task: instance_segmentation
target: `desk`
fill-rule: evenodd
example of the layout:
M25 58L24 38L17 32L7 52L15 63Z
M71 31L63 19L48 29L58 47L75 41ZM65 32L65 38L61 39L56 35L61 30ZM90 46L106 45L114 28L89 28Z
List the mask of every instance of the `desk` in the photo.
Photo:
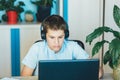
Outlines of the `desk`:
M111 73L105 73L102 79L99 80L113 80L112 75Z
M30 76L28 77L14 77L14 79L25 80L38 80L38 77L36 76Z
M36 76L30 76L28 77L13 77L14 79L25 80L38 80L38 77ZM105 73L102 79L99 80L114 80L112 78L112 74L108 73Z
M15 79L24 80L38 80L38 77L36 76L30 76L28 77L15 77ZM113 75L109 73L105 73L102 79L99 80L113 80L112 76Z

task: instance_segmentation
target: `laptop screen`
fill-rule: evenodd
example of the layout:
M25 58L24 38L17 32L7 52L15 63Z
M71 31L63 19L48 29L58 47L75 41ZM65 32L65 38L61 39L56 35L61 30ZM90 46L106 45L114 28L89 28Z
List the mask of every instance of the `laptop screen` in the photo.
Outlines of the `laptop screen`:
M39 67L38 76L39 80L98 80L99 64L99 60L97 59L81 59L77 60L40 60L39 63Z

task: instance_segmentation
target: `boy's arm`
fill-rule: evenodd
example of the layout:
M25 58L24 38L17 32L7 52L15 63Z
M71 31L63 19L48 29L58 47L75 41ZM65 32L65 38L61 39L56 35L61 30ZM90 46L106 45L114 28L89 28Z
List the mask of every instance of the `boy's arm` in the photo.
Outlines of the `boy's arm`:
M33 69L28 67L24 65L23 70L22 68L21 76L32 76L34 70Z

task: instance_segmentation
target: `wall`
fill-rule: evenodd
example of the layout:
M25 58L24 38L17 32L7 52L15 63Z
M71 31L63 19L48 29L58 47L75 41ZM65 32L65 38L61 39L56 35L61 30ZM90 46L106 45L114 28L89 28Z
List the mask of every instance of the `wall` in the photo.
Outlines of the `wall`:
M68 21L70 32L70 39L77 39L83 41L85 45L86 50L91 56L91 52L92 44L91 46L87 43L85 42L86 38L86 36L90 33L96 28L97 28L97 27L102 25L102 0L68 0ZM95 40L97 41L100 39Z
M10 73L11 75L11 56L10 43L10 30L8 28L4 27L1 27L5 25L3 25L1 26L0 27L0 37L1 35L0 42L0 77L3 77L3 74L5 76L9 76Z

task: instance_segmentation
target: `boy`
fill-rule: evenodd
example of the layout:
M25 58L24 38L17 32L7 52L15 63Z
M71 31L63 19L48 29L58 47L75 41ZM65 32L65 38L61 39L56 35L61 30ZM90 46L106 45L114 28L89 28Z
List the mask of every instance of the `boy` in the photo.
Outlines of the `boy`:
M62 17L58 15L52 15L48 17L42 22L41 29L41 37L43 40L43 41L35 43L30 49L28 53L22 62L24 65L21 75L24 76L31 76L32 74L34 75L38 75L38 61L41 60L54 60L58 59L56 60L67 59L88 59L89 57L89 56L76 42L72 41L67 41L67 39L69 36L69 31L66 23ZM34 71L35 69L35 73Z

